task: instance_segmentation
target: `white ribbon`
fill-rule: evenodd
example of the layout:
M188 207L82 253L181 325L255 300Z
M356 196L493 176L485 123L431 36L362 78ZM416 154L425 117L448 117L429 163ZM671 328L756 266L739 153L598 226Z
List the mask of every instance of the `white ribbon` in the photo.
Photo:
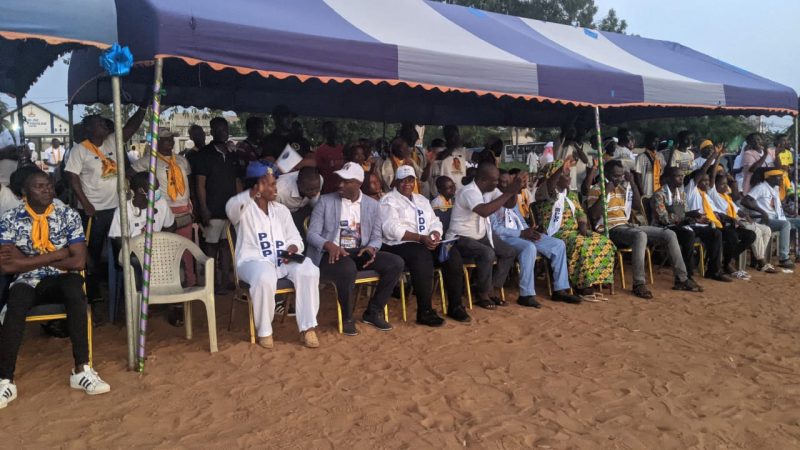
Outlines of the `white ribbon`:
M565 190L564 192L559 192L556 200L554 204L549 224L547 230L547 235L552 236L558 232L561 227L563 220L564 204L566 203L570 209L574 218L575 215L575 208L573 202L568 197Z

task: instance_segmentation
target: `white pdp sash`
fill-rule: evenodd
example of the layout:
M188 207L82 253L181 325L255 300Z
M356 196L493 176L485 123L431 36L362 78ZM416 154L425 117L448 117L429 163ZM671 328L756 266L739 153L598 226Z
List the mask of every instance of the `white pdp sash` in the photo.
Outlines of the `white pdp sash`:
M563 220L564 205L567 204L570 209L573 216L575 215L575 208L573 203L567 196L566 192L559 192L554 205L547 231L547 235L552 236L558 232L561 227Z

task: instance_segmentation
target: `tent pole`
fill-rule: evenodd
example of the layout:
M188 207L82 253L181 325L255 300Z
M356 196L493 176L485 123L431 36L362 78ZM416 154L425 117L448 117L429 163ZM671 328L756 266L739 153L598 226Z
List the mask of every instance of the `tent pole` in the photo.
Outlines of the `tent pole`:
M17 95L16 99L17 117L18 127L19 145L26 145L25 141L25 137L24 116L22 109L23 108L22 97Z
M68 138L69 142L65 143L65 148L70 148L74 140L74 134L73 130L74 122L74 108L72 104L68 102L67 106L68 110L68 120L69 124L68 133Z
M158 129L160 118L160 104L163 63L163 59L157 58L155 62L155 70L153 86L152 115L148 136L149 156L149 169L145 234L142 282L142 292L140 310L138 357L137 369L141 374L144 370L145 358L145 339L148 316L148 305L150 294L151 265L153 238L153 228L155 209L154 204L155 198L156 169L158 150Z
M798 137L800 133L798 129L800 124L800 113L794 117L794 153L793 157L795 174L794 175L794 185L795 208L798 209L798 156L800 153L800 141Z
M604 233L608 238L609 232L607 224L608 219L607 212L607 203L605 187L604 164L602 159L603 153L600 119L600 111L598 105L594 107L595 114L596 136L598 148L597 162L599 170L600 182L600 200L602 201L603 211L603 219Z
M121 99L120 92L120 80L118 76L113 76L111 80L114 109L114 126L117 168L117 188L120 216L120 223L123 236L121 254L125 256L122 258L124 294L125 304L128 353L128 370L134 370L135 340L135 331L132 304L132 295L127 285L133 281L128 279L130 271L129 231L128 220L126 175L124 162L127 156L124 148ZM72 121L72 108L70 104L70 121Z

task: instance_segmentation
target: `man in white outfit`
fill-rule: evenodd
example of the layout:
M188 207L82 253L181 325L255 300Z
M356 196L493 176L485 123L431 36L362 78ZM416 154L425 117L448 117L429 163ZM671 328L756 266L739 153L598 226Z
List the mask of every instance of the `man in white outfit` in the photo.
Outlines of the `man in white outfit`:
M320 345L314 329L317 325L316 317L319 309L319 271L312 261L301 257L304 246L288 208L276 202L277 194L277 175L273 173L271 168L255 160L247 167L246 178L256 183L250 188L231 198L226 205L226 213L230 221L236 228L237 239L235 252L238 277L249 284L259 345L265 348L273 348L272 325L275 309L275 294L278 278L288 278L295 286L296 319L301 335L301 341L306 347L315 348Z

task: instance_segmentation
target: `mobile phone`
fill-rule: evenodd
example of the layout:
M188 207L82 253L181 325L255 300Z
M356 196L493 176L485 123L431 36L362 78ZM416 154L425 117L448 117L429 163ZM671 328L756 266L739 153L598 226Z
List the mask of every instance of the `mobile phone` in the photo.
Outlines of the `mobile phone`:
M303 255L298 253L290 254L284 250L278 250L278 257L286 259L291 262L301 263L307 258Z

